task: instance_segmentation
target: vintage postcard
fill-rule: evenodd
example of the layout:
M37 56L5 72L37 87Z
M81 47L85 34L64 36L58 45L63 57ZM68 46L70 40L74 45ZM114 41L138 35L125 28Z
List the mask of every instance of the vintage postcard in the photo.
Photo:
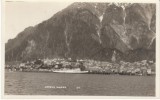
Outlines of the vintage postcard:
M97 1L93 0L87 1L84 0L80 1L63 1L25 0L21 0L17 1L13 0L4 0L2 8L2 48L4 48L2 63L2 86L3 92L2 94L4 98L38 98L42 97L51 98L68 97L73 98L80 97L78 98L85 97L90 98L101 97L105 98L110 97L136 97L155 98L159 97L159 74L158 45L157 47L159 36L159 4L158 0L152 0L144 1L146 0L135 1L127 0L129 1L121 0Z

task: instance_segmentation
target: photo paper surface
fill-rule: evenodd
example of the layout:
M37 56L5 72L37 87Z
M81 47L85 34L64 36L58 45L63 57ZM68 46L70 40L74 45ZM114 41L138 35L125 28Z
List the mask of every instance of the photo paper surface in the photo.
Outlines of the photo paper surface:
M5 42L4 67L4 96L52 96L50 97L59 96L75 96L86 97L100 96L110 97L108 96L117 97L156 97L157 73L157 57L156 59L157 51L156 41L157 33L157 18L157 9L158 4L155 2L113 2L109 1L97 2L78 1L76 2L72 1L68 2L48 1L44 2L38 1L33 2L31 1L5 1L4 9L5 17L5 31L3 41Z

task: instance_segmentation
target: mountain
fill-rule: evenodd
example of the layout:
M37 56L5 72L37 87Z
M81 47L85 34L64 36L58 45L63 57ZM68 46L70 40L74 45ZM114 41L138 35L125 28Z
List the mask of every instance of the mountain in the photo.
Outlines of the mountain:
M44 21L33 27L29 27L24 30L18 34L16 38L8 40L8 41L5 45L5 61L12 61L16 60L20 61L24 60L32 60L38 58L54 58L52 57L68 58L70 57L76 59L90 59L103 60L110 61L114 50L116 52L118 60L123 60L132 62L142 60L155 60L155 55L156 23L156 4L140 4L136 3L132 4L128 3L93 3L81 2L77 2L58 12L49 19Z

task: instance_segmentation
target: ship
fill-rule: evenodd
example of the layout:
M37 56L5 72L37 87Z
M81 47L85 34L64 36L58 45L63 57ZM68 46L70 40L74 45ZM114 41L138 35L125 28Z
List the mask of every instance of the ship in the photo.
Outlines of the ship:
M51 72L58 73L66 73L77 74L81 74L88 73L88 71L83 71L78 68L76 69L64 69L54 70Z
M77 67L73 67L71 66L69 68L60 68L58 66L56 68L58 68L58 69L52 70L52 72L54 72L54 73L71 73L72 74L73 73L73 74L84 74L84 73L88 73L89 71L86 70L85 66L83 64L82 62L79 62L79 65ZM57 65L58 65L58 64Z

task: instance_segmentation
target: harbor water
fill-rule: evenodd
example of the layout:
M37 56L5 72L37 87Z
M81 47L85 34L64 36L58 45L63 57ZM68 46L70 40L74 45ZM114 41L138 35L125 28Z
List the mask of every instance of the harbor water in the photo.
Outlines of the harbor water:
M83 96L155 96L155 76L138 76L118 75L111 75L91 74L71 74L55 73L35 72L7 72L6 70L5 75L5 94L8 95L56 95Z

